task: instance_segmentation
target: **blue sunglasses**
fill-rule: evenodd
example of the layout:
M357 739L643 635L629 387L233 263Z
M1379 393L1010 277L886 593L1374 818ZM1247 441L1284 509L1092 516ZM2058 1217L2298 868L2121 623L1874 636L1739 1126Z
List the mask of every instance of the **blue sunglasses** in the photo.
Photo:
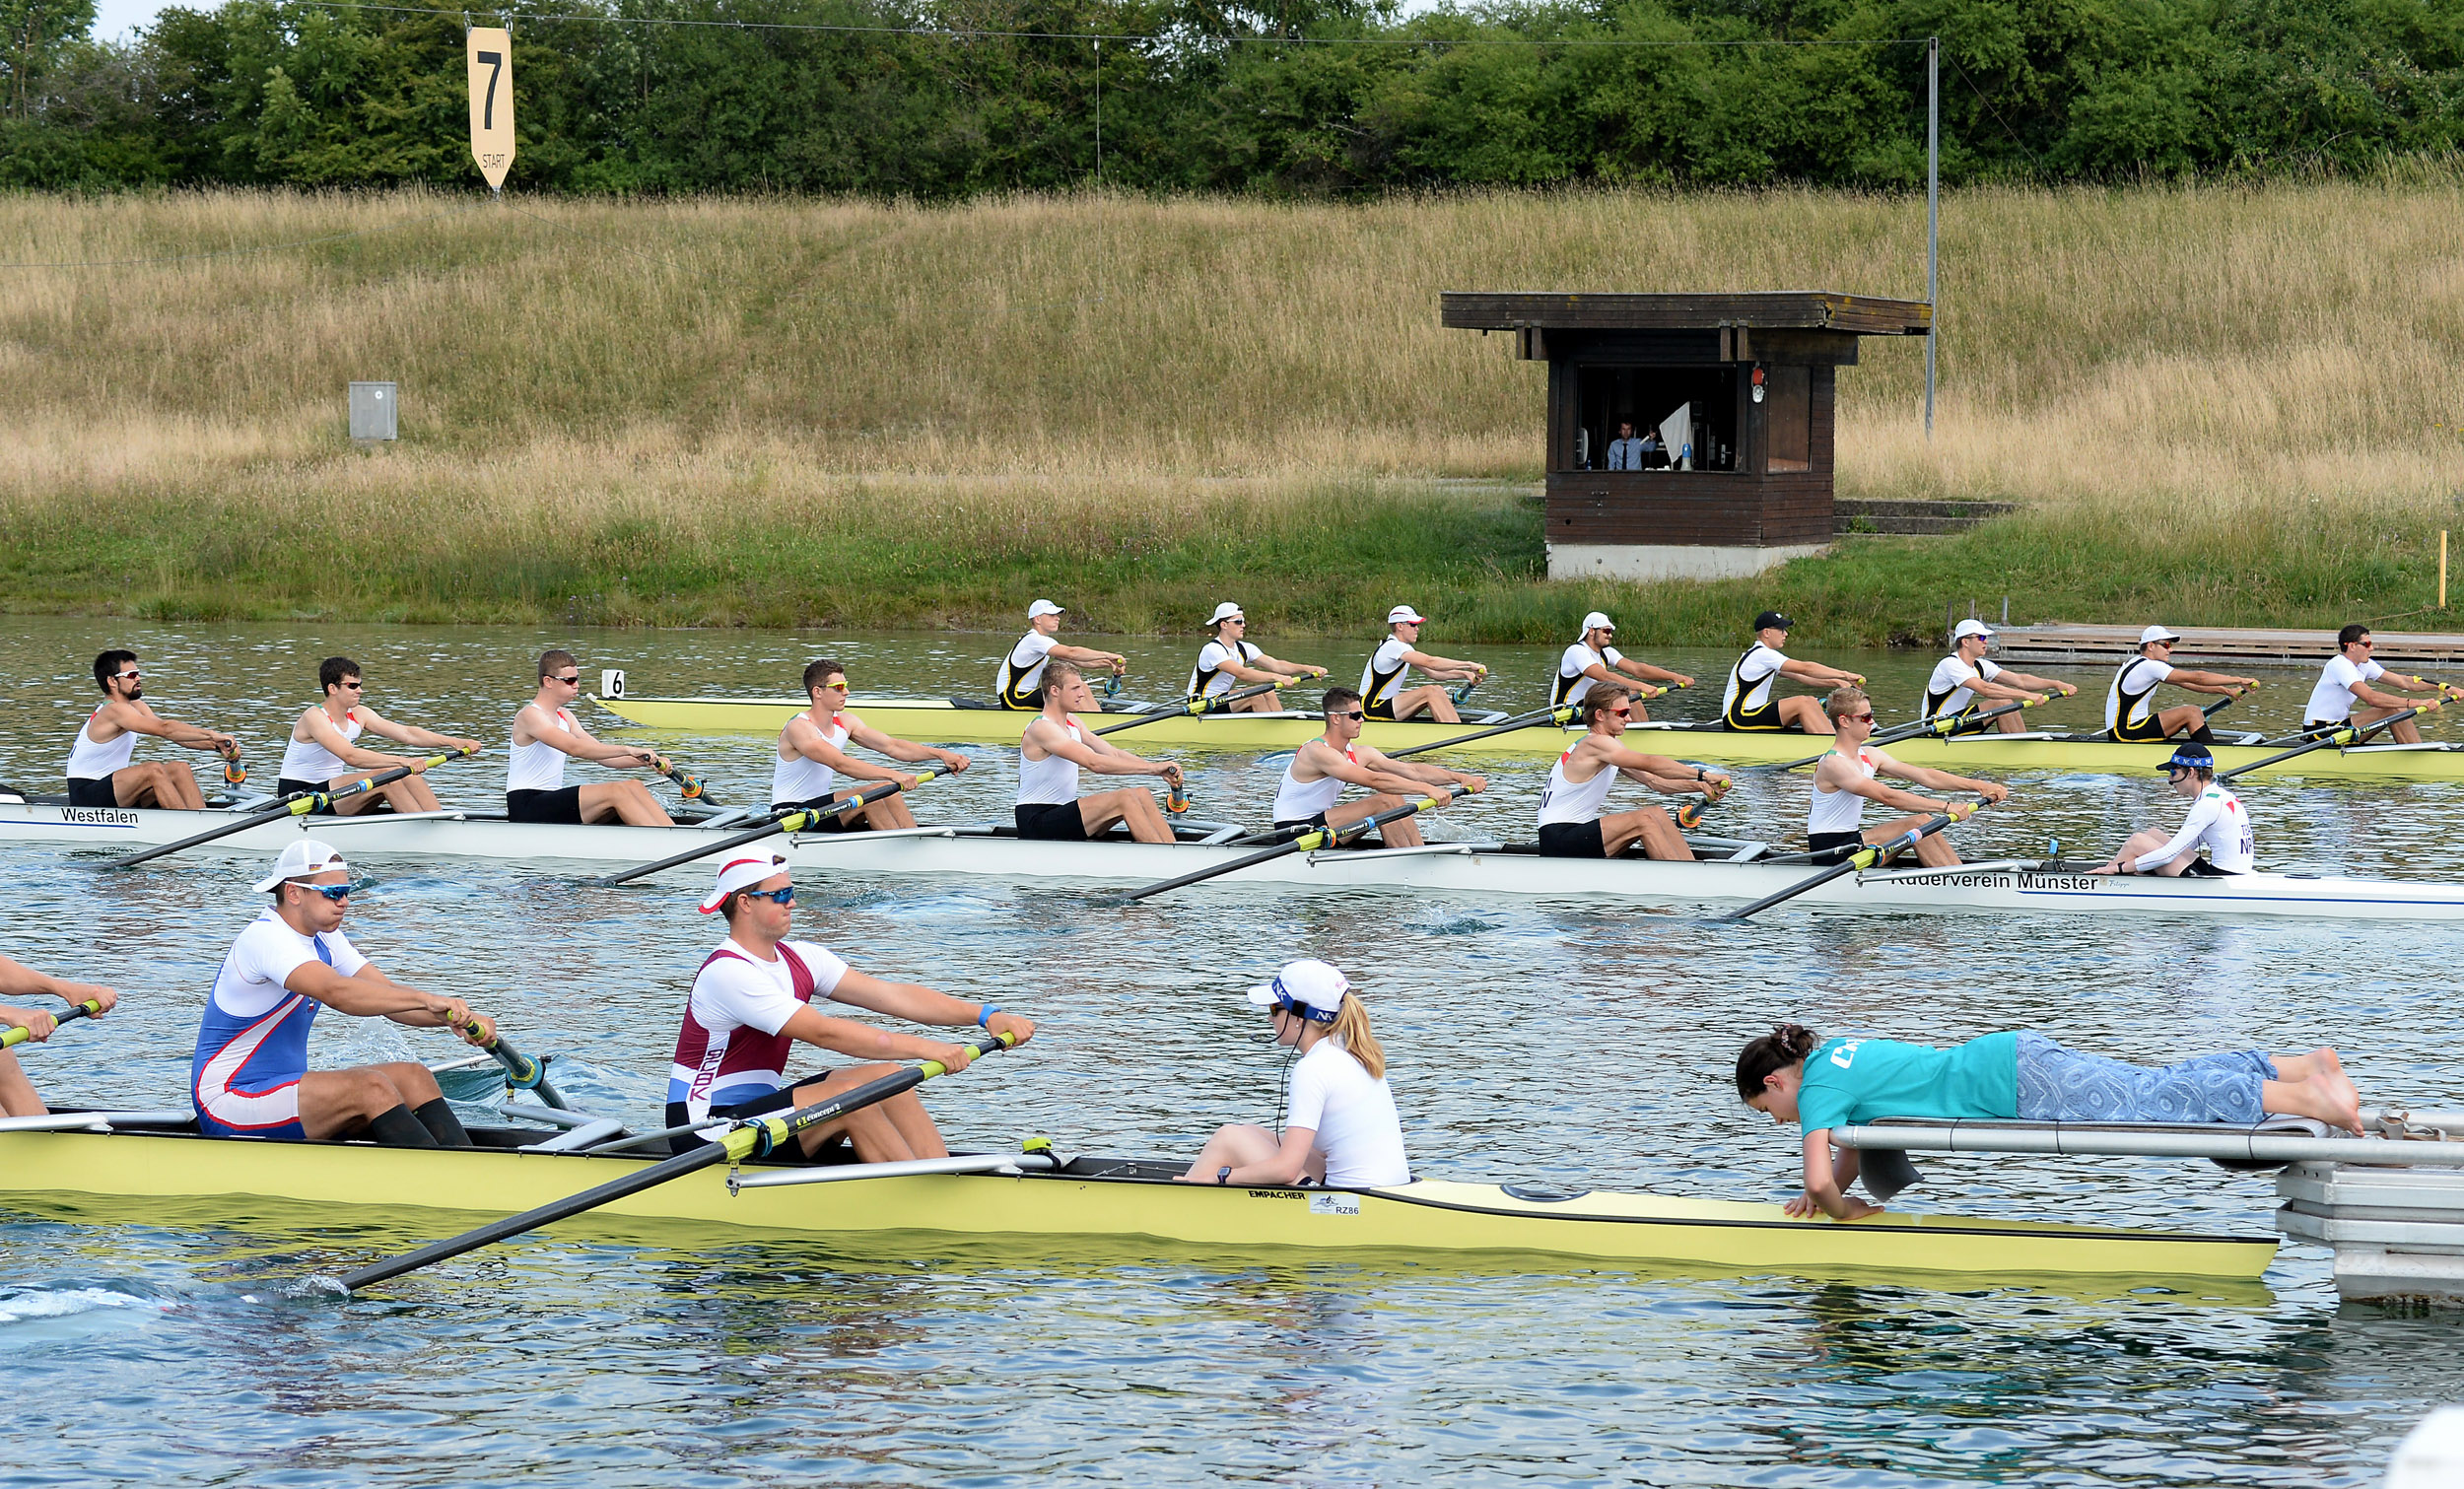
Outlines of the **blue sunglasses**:
M330 902L339 902L351 896L354 892L355 886L349 883L326 885L302 883L299 887L322 896Z
M739 892L742 898L770 901L784 907L792 905L795 898L794 886L790 885L772 891L748 890Z

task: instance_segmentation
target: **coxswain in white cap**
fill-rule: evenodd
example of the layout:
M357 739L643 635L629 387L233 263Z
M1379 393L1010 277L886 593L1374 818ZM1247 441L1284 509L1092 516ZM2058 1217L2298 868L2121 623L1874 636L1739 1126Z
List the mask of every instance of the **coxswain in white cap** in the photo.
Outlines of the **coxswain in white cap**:
M2103 726L2112 739L2122 742L2158 742L2180 735L2210 746L2215 740L2204 710L2191 704L2157 710L2153 700L2158 686L2168 682L2186 690L2237 698L2259 684L2257 679L2172 666L2169 656L2180 636L2159 625L2146 627L2137 654L2120 664L2109 687Z
M1067 661L1083 667L1107 669L1117 677L1126 676L1127 659L1119 653L1061 643L1057 641L1063 608L1045 598L1033 601L1028 611L1030 630L1004 656L995 675L994 689L1000 708L1031 712L1043 709L1047 662L1057 660Z
M1213 638L1202 646L1184 691L1192 701L1233 692L1243 688L1297 678L1324 678L1328 669L1312 664L1289 662L1270 656L1247 640L1248 622L1239 604L1227 600L1217 606L1208 624ZM1274 693L1264 693L1225 706L1228 711L1269 712L1282 708Z
M1308 1179L1331 1188L1367 1188L1405 1184L1412 1181L1396 1108L1386 1077L1386 1061L1361 998L1341 972L1323 960L1307 959L1287 963L1270 982L1248 989L1247 1002L1268 1012L1275 1043L1297 1056L1289 1071L1289 1094L1280 1135L1255 1124L1226 1124L1212 1135L1181 1181L1198 1184L1289 1186Z
M1920 717L1926 720L1962 714L1979 697L2003 702L2023 701L2039 705L2052 695L2073 696L2079 691L2074 685L2003 667L1986 657L1997 633L1973 618L1960 621L1953 632L1953 652L1937 663L1928 680ZM1992 722L2004 733L2021 732L2026 726L2019 712L2003 714Z
M1425 712L1434 721L1450 724L1462 721L1447 689L1441 686L1403 687L1407 673L1414 667L1435 683L1473 682L1484 679L1488 670L1483 664L1445 658L1415 649L1426 618L1409 605L1398 605L1391 610L1388 619L1390 634L1365 664L1359 691L1369 719L1405 720Z
M1631 690L1630 703L1634 722L1649 721L1641 700L1663 696L1669 687L1691 688L1693 677L1629 658L1613 646L1614 625L1605 612L1593 611L1585 616L1578 640L1563 652L1550 698L1552 707L1578 707L1595 684L1612 682L1612 670L1647 685Z
M1753 619L1754 642L1731 668L1724 694L1721 719L1725 728L1743 731L1774 731L1793 729L1816 736L1833 732L1819 701L1810 696L1775 697L1774 687L1782 677L1822 688L1861 687L1865 676L1817 663L1789 657L1782 651L1793 624L1783 613L1766 610Z
M1022 1046L1034 1036L1034 1022L986 1002L962 1000L915 983L891 981L852 968L837 955L813 941L790 939L795 893L784 859L766 851L735 856L721 863L701 911L723 916L729 934L707 956L694 980L672 1061L667 1096L667 1122L671 1127L764 1116L807 1106L894 1073L888 1061L932 1060L955 1074L972 1060L973 1046L902 1033L823 1011L817 1004L833 1002L920 1025L987 1030ZM844 1138L863 1163L947 1156L940 1133L913 1090L797 1134L805 1154ZM871 1062L801 1076L787 1073L797 1045Z
M92 1002L99 1005L91 1016L98 1017L115 1007L118 993L110 987L53 978L34 971L5 957L0 957L0 996L54 996L74 1006ZM48 1111L14 1055L0 1048L0 1117L41 1117ZM58 1017L47 1010L0 1006L0 1029L25 1029L28 1042L39 1043L48 1040L58 1026Z

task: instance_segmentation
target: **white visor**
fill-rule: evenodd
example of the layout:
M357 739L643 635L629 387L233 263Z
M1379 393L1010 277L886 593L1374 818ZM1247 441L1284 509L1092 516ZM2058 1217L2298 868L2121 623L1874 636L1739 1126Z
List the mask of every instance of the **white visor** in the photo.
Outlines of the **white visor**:
M1227 620L1238 619L1245 620L1245 616L1239 604L1226 600L1216 607L1210 619L1209 625L1215 625Z
M1404 623L1423 623L1426 619L1409 605L1398 605L1391 610L1388 619L1389 626Z
M336 849L316 840L305 838L289 843L279 856L273 873L255 884L258 893L270 893L287 880L304 878L332 870L347 870L348 866Z
M700 912L705 914L717 913L726 898L737 891L755 886L781 871L787 860L775 854L761 853L729 859L719 868L712 893L700 904Z

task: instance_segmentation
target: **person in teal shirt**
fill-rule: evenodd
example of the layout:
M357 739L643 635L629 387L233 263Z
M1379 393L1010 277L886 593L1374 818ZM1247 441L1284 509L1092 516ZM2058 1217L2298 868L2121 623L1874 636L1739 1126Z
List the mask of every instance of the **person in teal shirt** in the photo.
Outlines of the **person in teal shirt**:
M2071 1050L2042 1035L2021 1031L1990 1034L1948 1049L1875 1038L1821 1038L1801 1025L1783 1024L1746 1045L1737 1064L1740 1099L1779 1123L1799 1125L1803 1138L1804 1189L1785 1206L1789 1215L1808 1216L1817 1209L1837 1220L1855 1220L1882 1208L1845 1193L1860 1172L1857 1149L1832 1150L1830 1129L1889 1117L1964 1120L2252 1124L2273 1114L2301 1116L2360 1132L2359 1097L2334 1049L2323 1047L2307 1055L2276 1055L2254 1049L2192 1057L2163 1067L2149 1067Z

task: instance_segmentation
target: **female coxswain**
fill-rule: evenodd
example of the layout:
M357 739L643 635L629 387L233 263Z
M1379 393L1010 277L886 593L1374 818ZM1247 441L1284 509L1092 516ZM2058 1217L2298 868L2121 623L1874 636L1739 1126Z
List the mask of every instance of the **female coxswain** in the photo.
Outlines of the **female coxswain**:
M1182 1182L1249 1185L1293 1185L1309 1180L1334 1187L1360 1188L1409 1184L1409 1167L1392 1095L1385 1076L1386 1064L1363 1002L1339 971L1323 960L1307 959L1287 963L1270 982L1251 988L1247 996L1251 1005L1268 1009L1275 1044L1295 1051L1281 1137L1255 1123L1219 1127L1182 1178Z

